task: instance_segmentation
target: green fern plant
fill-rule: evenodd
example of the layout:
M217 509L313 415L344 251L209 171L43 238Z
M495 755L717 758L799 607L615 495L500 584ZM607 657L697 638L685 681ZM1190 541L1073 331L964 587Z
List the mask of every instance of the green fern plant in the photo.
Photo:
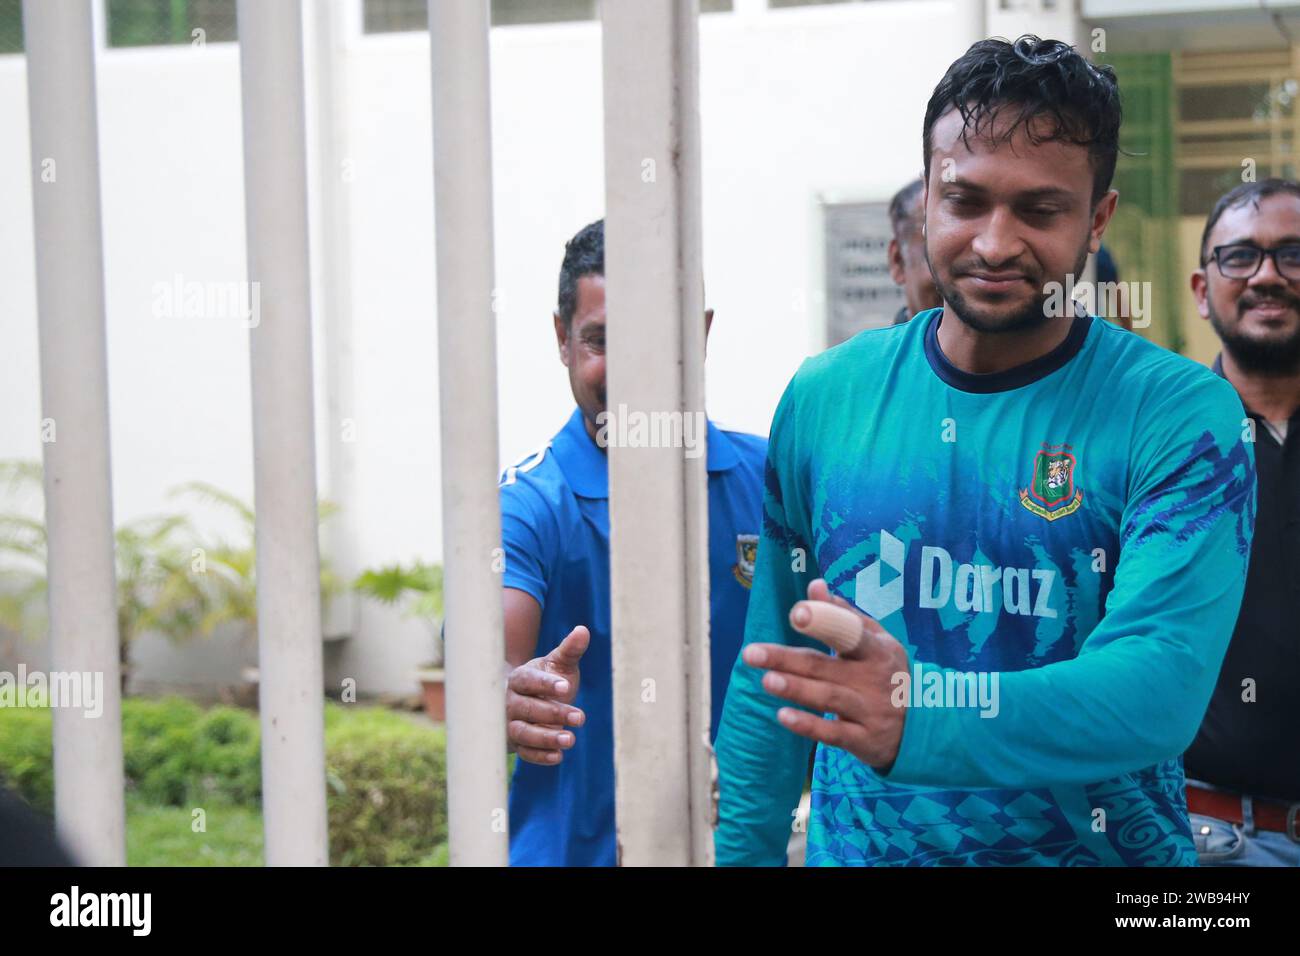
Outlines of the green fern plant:
M120 661L125 684L130 644L142 633L155 630L175 642L191 637L208 606L207 595L191 571L191 553L186 543L194 540L193 530L183 515L161 515L136 519L117 528L114 535L117 618ZM19 634L39 635L47 629L47 533L43 523L23 512L0 513L0 559L4 560L7 584L0 596L0 625ZM25 461L0 461L0 480L15 502L25 501L29 511L42 497L42 471L40 463Z
M416 561L407 566L399 563L365 571L354 580L353 587L362 594L389 605L405 601L404 611L409 616L438 621L443 615L443 574L441 565Z
M155 631L176 642L211 634L221 623L236 622L250 639L256 637L255 526L253 509L236 496L204 482L191 482L174 489L168 496L214 505L236 518L237 540L205 540L186 516L178 513L139 518L115 530L115 565L117 584L117 622L124 677L131 642L144 632ZM39 510L42 491L42 466L36 461L0 461L0 487L7 489L5 499L25 508L0 514L0 563L4 569L5 585L0 591L0 626L21 634L38 635L45 632L47 541L43 522L29 514ZM321 565L321 608L344 588L324 558ZM323 501L318 510L322 522L337 512L337 506Z
M423 619L433 634L436 646L435 656L438 661L442 660L440 632L443 609L443 570L440 564L413 561L410 565L394 564L364 571L353 582L352 586L357 592L387 605L403 604L403 616Z
M199 623L202 632L207 635L224 622L238 622L249 637L255 636L257 624L255 526L254 508L235 495L208 483L195 481L183 484L169 492L170 497L183 498L212 507L232 518L239 532L236 541L218 537L204 547L205 587L209 599L205 614ZM343 591L343 584L327 559L322 555L320 567L320 590L322 614L330 601ZM323 522L337 513L338 507L328 500L318 504L318 521Z

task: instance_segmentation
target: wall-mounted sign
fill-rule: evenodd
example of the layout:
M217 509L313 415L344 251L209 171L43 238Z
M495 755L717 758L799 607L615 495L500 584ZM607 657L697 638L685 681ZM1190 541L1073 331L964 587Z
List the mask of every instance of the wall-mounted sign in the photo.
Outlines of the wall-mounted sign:
M904 292L891 279L888 267L888 244L892 236L887 201L869 202L827 203L823 205L825 236L827 347L841 343L864 329L888 326L905 302Z

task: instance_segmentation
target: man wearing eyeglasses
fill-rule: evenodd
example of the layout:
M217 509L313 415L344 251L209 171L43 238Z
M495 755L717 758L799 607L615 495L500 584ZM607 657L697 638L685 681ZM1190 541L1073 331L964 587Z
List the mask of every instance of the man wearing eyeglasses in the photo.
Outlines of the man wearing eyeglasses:
M1271 179L1239 186L1217 201L1202 236L1202 267L1190 277L1199 312L1210 322L1223 345L1213 369L1235 387L1245 407L1244 436L1254 444L1258 482L1257 520L1242 608L1211 701L1196 739L1185 756L1188 807L1200 862L1204 865L1300 865L1300 605L1300 183Z

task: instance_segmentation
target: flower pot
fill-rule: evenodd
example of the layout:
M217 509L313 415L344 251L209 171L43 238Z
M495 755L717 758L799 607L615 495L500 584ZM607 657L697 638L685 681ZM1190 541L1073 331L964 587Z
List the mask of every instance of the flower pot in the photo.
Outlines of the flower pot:
M445 675L443 669L430 669L417 670L417 677L421 683L424 712L429 719L440 723L445 722Z

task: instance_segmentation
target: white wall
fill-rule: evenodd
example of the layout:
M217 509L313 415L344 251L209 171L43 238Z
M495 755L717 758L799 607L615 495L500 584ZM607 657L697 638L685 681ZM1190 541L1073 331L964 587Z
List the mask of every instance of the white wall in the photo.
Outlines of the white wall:
M821 347L818 194L886 198L921 168L921 118L931 89L967 40L954 35L951 0L882 0L867 4L708 16L700 23L707 301L716 311L707 367L710 414L726 424L764 434L780 393L803 357ZM200 478L251 498L252 478L247 330L231 322L153 318L152 285L179 273L189 280L234 281L245 278L238 52L232 44L201 48L105 51L98 70L107 293L115 518L120 522L167 507L166 488ZM353 459L356 494L342 503L356 552L345 563L360 567L397 560L441 558L428 38L414 35L348 38L336 57L343 143L351 180L323 173L313 187L341 189L351 232L342 259L350 270L352 407L337 412L355 422L356 442L341 446ZM549 323L564 240L604 211L599 26L588 23L496 29L492 36L499 358L502 461L510 462L544 443L564 421L572 403ZM0 67L0 208L0 458L39 458L39 395L25 80L21 57L1 57ZM357 636L328 648L327 676L355 676L362 692L411 690L409 666L429 656L430 638L422 626L362 601L356 608ZM142 677L179 673L173 652L142 645L135 661ZM318 367L318 407L322 434L341 425L328 416Z

